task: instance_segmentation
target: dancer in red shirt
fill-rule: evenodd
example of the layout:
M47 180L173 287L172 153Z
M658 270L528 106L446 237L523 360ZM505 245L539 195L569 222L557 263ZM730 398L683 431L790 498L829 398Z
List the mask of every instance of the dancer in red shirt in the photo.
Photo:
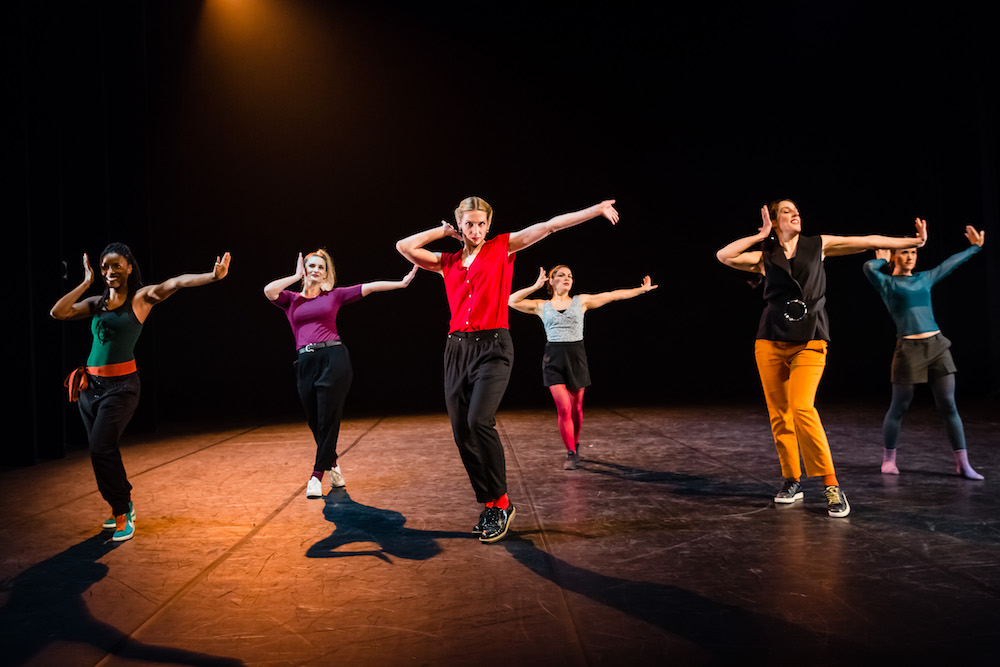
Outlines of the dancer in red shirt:
M505 462L503 448L495 428L495 415L508 383L513 359L513 347L508 328L508 307L515 254L555 232L598 217L605 217L614 224L619 217L611 199L582 210L561 215L518 231L486 240L493 216L492 207L480 197L468 197L454 210L458 229L448 222L398 241L396 247L401 254L419 267L442 275L451 312L448 338L445 351L445 397L455 440L477 498L485 507L474 530L485 543L497 542L506 534L516 509L507 496ZM463 242L462 250L451 253L432 252L424 246L449 236Z

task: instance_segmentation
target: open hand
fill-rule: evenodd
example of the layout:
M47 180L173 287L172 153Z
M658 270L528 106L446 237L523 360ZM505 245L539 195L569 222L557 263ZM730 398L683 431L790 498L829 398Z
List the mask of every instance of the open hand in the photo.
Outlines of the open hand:
M918 241L917 247L923 247L926 243L928 236L926 220L918 218L915 219L916 234Z
M222 280L228 273L231 260L231 255L227 250L221 258L217 256L213 271L214 280Z
M761 214L762 224L758 231L758 237L762 240L766 239L770 234L772 227L772 222L770 216L768 205L761 206Z
M616 224L619 220L619 214L613 206L616 200L604 200L595 206L598 215L607 218L612 224Z
M969 225L965 229L965 235L971 244L983 246L985 241L985 230L981 231L977 231L973 226Z

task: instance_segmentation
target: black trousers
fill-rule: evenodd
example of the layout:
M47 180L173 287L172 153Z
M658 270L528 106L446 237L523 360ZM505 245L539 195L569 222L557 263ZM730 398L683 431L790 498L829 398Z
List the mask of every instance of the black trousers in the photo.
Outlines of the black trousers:
M337 444L345 400L352 381L353 373L349 354L345 345L341 344L299 354L297 364L297 382L299 396L307 416L307 420L317 446L314 471L327 470L337 465Z
M104 499L109 503L113 514L117 516L127 513L132 487L128 480L122 461L119 445L124 430L134 414L138 404L140 392L140 382L138 372L111 378L88 375L88 387L80 393L78 405L88 436L89 451L99 491Z
M513 362L513 346L509 331L504 328L478 332L449 334L444 355L444 372L445 398L455 440L478 502L482 503L499 498L507 492L504 450L495 427L495 416L508 384Z

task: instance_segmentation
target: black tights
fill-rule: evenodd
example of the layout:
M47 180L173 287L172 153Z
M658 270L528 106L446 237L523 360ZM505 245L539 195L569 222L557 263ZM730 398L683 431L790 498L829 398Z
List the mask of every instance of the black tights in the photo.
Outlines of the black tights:
M931 379L929 383L936 406L944 421L947 435L953 450L966 449L966 445L963 425L955 401L955 374L949 374ZM904 416L913 398L915 385L893 383L891 403L883 421L883 430L884 448L895 449Z

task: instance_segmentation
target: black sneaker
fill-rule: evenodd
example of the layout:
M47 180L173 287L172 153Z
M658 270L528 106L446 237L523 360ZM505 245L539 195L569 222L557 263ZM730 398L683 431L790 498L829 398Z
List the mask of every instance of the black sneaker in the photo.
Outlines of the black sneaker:
M492 543L501 539L506 535L509 525L515 514L515 507L511 503L507 509L491 508L487 509L488 514L484 530L479 539L484 543Z
M568 452L566 460L564 464L564 470L577 470L580 458L578 452Z
M780 504L789 504L802 499L804 495L802 491L801 483L796 479L786 478L780 491L774 497L774 502Z
M825 487L824 493L828 502L828 513L831 517L840 518L849 516L851 509L845 493L841 490L839 486L830 485Z
M482 534L485 529L487 523L491 508L485 508L481 514L480 513L479 519L476 525L471 531L475 534Z

